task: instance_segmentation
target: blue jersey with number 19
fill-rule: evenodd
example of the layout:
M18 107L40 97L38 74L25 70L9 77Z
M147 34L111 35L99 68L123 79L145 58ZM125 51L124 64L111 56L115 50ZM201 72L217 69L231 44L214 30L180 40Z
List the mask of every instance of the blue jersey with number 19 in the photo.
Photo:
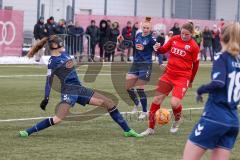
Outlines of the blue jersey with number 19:
M217 55L213 64L212 73L211 75L212 81L216 81L221 83L225 86L224 87L216 89L209 93L208 102L207 100L203 114L203 118L205 118L213 120L220 123L225 124L232 126L237 126L239 125L238 116L237 105L239 104L240 98L240 58L238 57L234 57L228 53L224 52Z

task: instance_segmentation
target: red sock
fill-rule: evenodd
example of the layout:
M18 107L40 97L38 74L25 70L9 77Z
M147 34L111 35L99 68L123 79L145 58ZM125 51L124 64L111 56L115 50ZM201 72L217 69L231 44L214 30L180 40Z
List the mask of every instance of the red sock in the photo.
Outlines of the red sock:
M175 121L176 121L180 120L182 111L182 107L183 108L181 104L176 108L172 108L175 119Z
M155 114L158 109L160 109L160 104L158 104L152 103L150 108L149 115L149 128L150 128L154 129L155 125Z

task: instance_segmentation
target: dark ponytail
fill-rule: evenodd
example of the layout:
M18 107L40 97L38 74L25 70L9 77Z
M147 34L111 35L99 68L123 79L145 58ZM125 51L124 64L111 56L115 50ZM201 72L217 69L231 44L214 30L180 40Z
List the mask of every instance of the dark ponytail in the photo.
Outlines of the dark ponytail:
M31 48L27 55L27 57L31 58L32 57L41 49L42 49L44 45L48 42L48 37L45 37L42 39L33 46Z

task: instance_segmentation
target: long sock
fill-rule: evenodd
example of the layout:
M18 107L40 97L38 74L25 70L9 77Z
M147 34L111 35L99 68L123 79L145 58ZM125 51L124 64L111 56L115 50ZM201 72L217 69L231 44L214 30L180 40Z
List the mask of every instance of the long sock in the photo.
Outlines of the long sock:
M182 111L182 107L183 108L181 104L176 108L172 108L175 119L175 121L176 121L180 120Z
M144 91L144 89L137 89L137 92L140 98L141 103L142 107L142 111L145 112L147 112L147 97Z
M140 105L139 104L139 102L136 92L135 94L135 90L132 88L130 89L127 90L127 91L130 97L136 106Z
M27 129L26 131L28 132L28 135L30 135L35 132L38 132L53 125L54 125L53 118L48 118L46 119L45 119L42 121L38 123L32 127Z
M158 104L152 103L150 108L149 117L149 128L150 128L154 129L155 125L155 114L158 109L160 109L160 104Z
M126 132L130 131L130 129L127 123L122 116L118 110L116 106L113 107L113 108L108 111L113 120Z

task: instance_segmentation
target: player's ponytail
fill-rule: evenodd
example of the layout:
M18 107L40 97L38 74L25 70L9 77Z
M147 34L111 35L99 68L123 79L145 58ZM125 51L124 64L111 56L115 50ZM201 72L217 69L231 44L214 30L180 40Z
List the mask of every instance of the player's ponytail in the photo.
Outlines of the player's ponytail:
M150 17L145 17L145 21L143 22L147 22L151 23L152 18Z
M48 39L48 37L45 37L43 38L33 46L31 48L27 55L27 57L31 58L32 57L41 49L42 49L45 44L47 43Z
M239 55L240 51L240 24L236 22L231 24L230 24L223 28L222 32L221 33L221 39L222 47L222 51L226 51L230 53L231 55L235 56Z

